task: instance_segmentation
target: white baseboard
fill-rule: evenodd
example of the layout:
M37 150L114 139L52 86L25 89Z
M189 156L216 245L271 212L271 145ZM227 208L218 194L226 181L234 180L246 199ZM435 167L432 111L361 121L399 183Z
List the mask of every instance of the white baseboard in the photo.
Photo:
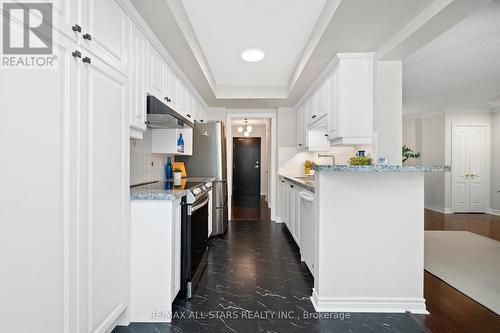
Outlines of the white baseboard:
M426 209L438 212L444 214L453 214L453 210L452 212L451 208L447 208L426 204L424 205L425 209Z
M496 216L500 216L500 210L492 209L490 207L489 212L489 214L496 215Z
M281 217L276 216L275 220L273 221L276 223L282 223L285 221L281 219Z
M403 313L407 311L417 314L430 314L426 309L424 298L389 297L319 297L314 288L313 289L313 294L310 298L316 312L335 312L376 313Z

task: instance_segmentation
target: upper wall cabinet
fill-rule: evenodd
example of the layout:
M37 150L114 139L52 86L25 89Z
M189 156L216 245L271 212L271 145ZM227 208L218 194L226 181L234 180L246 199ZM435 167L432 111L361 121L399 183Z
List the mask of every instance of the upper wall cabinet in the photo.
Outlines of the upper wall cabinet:
M332 63L334 67L330 72L317 86L297 109L297 148L322 148L332 145L352 145L371 144L373 133L373 91L374 53L343 53L336 56Z
M148 50L148 82L147 93L154 96L163 102L165 99L165 76L167 72L167 65L157 50L149 43Z
M135 24L131 23L130 26L130 64L129 87L128 96L130 99L130 137L137 139L142 139L144 130L146 132L146 107L147 109L146 94L147 62L148 42L146 38Z
M297 109L297 148L302 149L306 148L307 147L306 142L306 131L307 129L305 125L305 108L302 106Z
M336 64L328 80L326 104L328 119L327 123L329 140L332 145L350 145L371 144L373 135L373 107L374 53L356 53L354 54L338 54L335 60Z
M128 53L128 27L129 19L115 0L95 0L91 1L82 1L83 11L83 24L81 34L82 46L103 60L112 65L123 73L127 73Z

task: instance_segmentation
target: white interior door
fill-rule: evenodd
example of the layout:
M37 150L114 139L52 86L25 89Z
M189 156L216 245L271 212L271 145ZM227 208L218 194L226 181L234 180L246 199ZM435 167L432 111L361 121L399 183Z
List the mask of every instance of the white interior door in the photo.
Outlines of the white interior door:
M486 162L486 128L483 126L454 126L453 131L452 154L452 175L453 206L454 212L461 212L465 213L470 212L486 212L486 186L485 182Z
M487 195L485 178L486 168L486 128L482 126L480 127L470 127L469 130L468 140L469 144L469 185L470 189L469 194L469 212L486 212L486 193Z

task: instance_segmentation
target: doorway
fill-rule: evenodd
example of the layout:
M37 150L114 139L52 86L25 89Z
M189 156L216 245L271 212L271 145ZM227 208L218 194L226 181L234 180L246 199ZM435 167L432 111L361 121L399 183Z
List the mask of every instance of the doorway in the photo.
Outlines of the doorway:
M487 150L486 126L461 126L453 125L452 158L452 191L453 209L455 213L486 213L487 201L487 178L486 176Z
M233 140L233 196L240 201L249 201L249 205L253 201L257 206L259 201L261 192L261 169L261 138L255 137L250 138L236 137Z

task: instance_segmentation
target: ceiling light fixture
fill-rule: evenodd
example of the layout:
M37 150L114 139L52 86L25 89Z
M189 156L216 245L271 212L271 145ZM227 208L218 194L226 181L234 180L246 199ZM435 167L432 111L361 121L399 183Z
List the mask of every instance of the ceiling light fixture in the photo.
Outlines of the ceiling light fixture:
M263 51L259 49L251 48L253 49L248 49L242 52L241 56L243 60L247 61L248 62L256 62L261 61L264 57L265 55Z
M238 131L239 133L243 133L245 137L249 137L249 136L253 129L252 126L248 125L248 120L246 117L244 120L244 126L240 126L238 127Z

